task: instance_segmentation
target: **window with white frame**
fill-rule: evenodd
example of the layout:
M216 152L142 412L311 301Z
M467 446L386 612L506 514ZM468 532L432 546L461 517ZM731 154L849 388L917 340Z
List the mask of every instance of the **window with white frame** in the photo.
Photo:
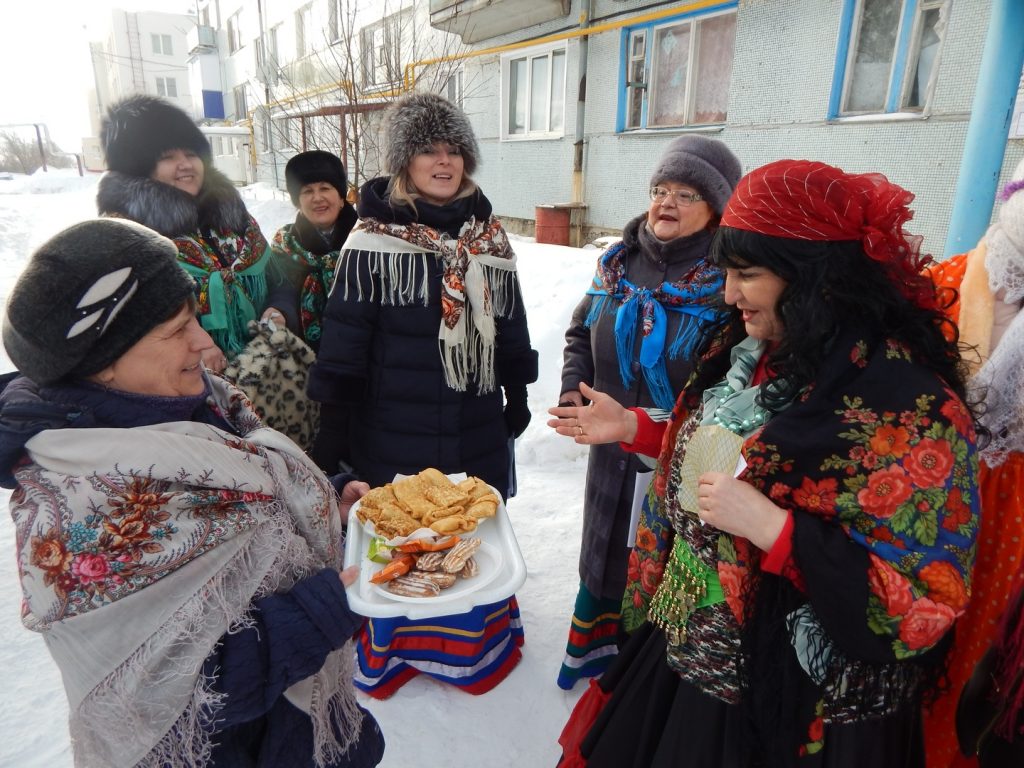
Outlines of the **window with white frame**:
M502 139L540 138L561 136L564 132L565 114L566 51L564 43L523 52L517 52L504 56L501 61L502 83Z
M176 83L176 79L172 77L156 77L156 84L157 96L164 97L176 98L178 95Z
M232 54L239 50L242 46L241 15L241 10L228 18L227 23L227 33L229 54Z
M268 63L274 67L278 66L279 59L279 45L280 33L282 25L278 24L267 30L266 38L266 52L268 59Z
M402 35L403 27L410 18L407 13L396 13L374 24L363 27L360 31L360 46L364 85L373 86L390 85L400 80L402 76Z
M624 88L620 100L619 130L669 128L720 124L726 121L735 46L736 12L730 8L722 12L683 17L631 28L627 31L624 61Z
M296 57L301 58L312 52L313 33L312 4L308 4L296 11L295 15L296 37Z
M448 100L462 108L463 104L463 70L460 68L450 74L445 83L443 91Z
M845 0L843 29L849 34L840 38L840 54L843 66L837 69L837 79L834 84L830 116L921 111L928 105L937 73L939 56L945 35L950 0Z
M151 34L151 41L153 53L160 55L173 55L172 41L170 35L156 34Z

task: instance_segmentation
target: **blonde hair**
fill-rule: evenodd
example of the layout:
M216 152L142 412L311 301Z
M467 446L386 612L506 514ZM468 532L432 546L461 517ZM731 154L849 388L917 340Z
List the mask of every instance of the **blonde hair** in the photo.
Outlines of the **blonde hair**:
M414 185L406 167L390 178L388 186L388 193L392 202L409 206L418 216L418 211L416 207L416 201L422 197ZM449 202L470 196L476 192L477 186L470 176L464 174L458 192Z

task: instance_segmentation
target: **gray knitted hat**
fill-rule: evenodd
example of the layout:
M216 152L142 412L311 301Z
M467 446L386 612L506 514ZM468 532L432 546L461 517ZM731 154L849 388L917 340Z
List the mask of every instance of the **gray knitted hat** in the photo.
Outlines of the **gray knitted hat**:
M463 111L442 96L431 93L415 93L399 100L389 108L385 121L387 133L386 171L392 176L406 169L414 155L424 152L438 142L445 142L460 147L464 160L464 172L468 177L473 174L477 166L479 155L479 147L468 118Z
M193 282L177 262L177 249L172 241L134 222L117 219L97 219L76 224L60 232L35 250L9 296L3 321L2 337L6 352L22 374L39 384L48 385L65 378L85 378L108 367L155 327L172 317L192 295Z
M723 142L696 134L690 134L676 138L668 144L653 173L650 182L651 187L669 181L693 186L717 214L721 214L742 174L740 161Z

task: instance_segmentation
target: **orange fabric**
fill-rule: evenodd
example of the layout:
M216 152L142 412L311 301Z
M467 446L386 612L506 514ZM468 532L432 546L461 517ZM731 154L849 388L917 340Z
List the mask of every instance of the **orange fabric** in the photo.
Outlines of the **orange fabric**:
M1011 596L1022 579L1021 564L1024 560L1024 455L1013 452L1002 466L990 468L982 462L979 483L981 494L981 520L970 602L956 626L954 643L949 659L949 689L925 715L926 768L969 768L978 766L976 758L965 758L959 752L955 731L955 711L960 692L971 675L976 664L995 638L1001 617ZM938 286L958 289L967 265L966 253L944 261L931 269L930 274ZM956 301L946 312L954 322L959 318L959 296Z

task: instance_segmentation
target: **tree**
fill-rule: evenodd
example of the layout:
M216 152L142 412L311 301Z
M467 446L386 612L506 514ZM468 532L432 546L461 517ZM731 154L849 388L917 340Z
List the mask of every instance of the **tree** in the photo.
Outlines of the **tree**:
M43 166L38 143L35 139L29 140L12 130L0 132L0 171L22 173L27 175L33 173ZM43 142L47 167L63 168L73 166L72 160L47 138Z
M338 153L347 164L350 180L355 187L384 171L381 117L386 106L413 87L441 92L456 74L467 51L458 38L430 27L416 15L429 12L421 0L361 3L356 0L329 0L327 24L316 25L317 45L302 38L303 29L297 30L298 45L307 49L306 55L282 64L272 54L277 45L258 44L257 58L259 78L263 83L262 106L254 111L254 132L261 147L272 147L275 159L285 153L317 148ZM417 66L413 73L407 65L430 60L435 64Z

